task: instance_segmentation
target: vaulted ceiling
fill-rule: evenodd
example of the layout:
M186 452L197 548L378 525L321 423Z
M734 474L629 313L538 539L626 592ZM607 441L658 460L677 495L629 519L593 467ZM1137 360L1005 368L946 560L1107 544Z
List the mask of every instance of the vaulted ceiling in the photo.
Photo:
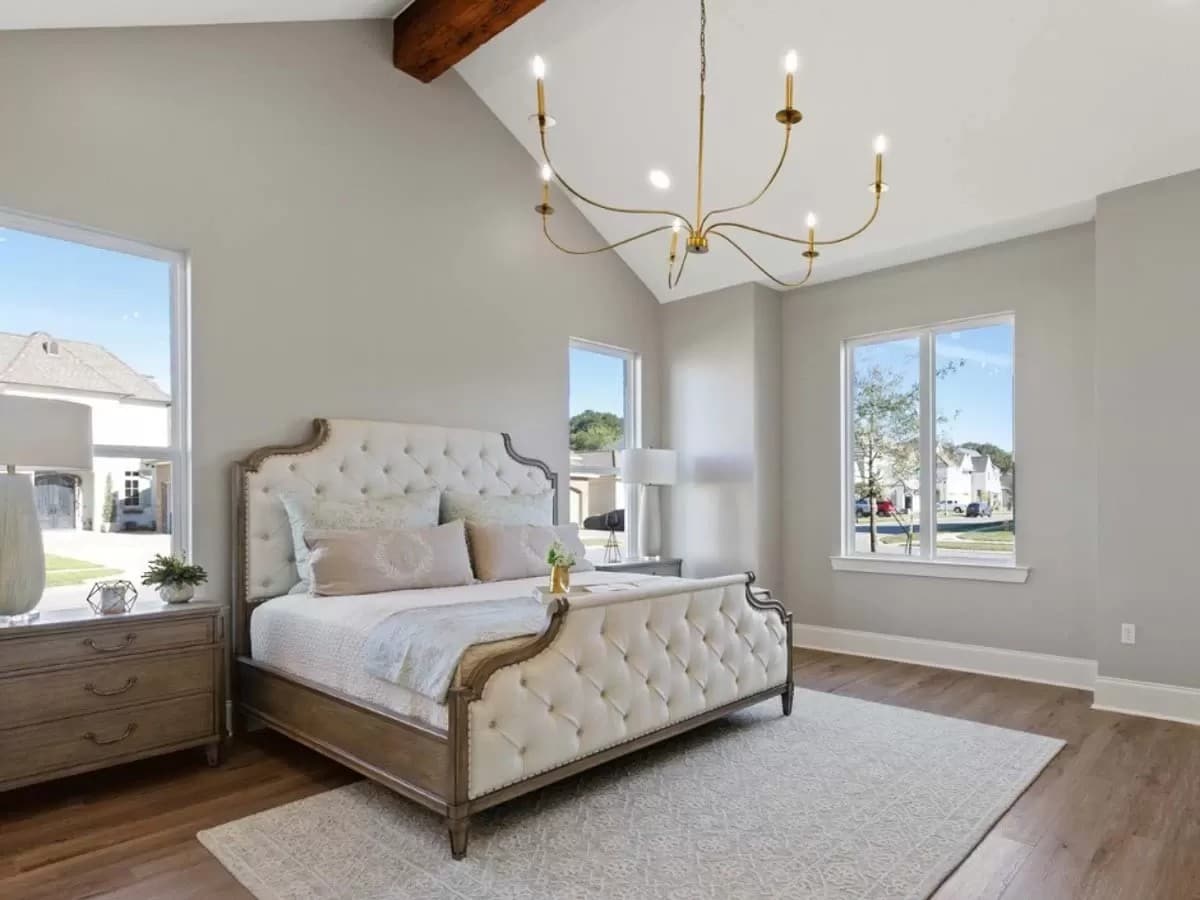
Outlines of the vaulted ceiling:
M878 222L862 237L823 254L814 280L855 273L1088 219L1099 193L1200 167L1200 55L1200 0L1015 0L1000 4L954 0L830 2L811 0L709 0L706 202L724 207L758 191L778 156L783 129L773 120L783 94L782 54L794 47L803 57L795 94L805 120L796 127L790 159L774 190L743 216L747 223L798 234L809 209L818 212L823 234L854 228L870 212L871 138L882 131L891 139L885 179L892 185ZM556 165L577 187L612 204L694 208L699 0L547 0L457 65L459 73L531 153L529 188L531 234L536 234L538 148L529 60L536 53L546 58L549 111L559 122L549 135ZM399 0L0 0L0 28L41 28L392 17L410 3ZM691 262L679 289L666 290L666 235L621 248L622 258L663 301L762 278L748 263L724 245ZM772 272L790 277L804 268L796 247L750 237L744 242ZM583 211L607 240L617 240L647 224L584 206ZM649 169L664 169L673 181L665 193L647 183Z

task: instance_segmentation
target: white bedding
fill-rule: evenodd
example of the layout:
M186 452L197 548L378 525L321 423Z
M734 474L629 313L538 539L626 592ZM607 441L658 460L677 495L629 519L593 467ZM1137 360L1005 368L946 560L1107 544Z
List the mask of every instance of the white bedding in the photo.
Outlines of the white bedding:
M363 665L363 648L371 629L398 610L503 598L527 594L548 578L540 577L445 588L412 590L333 597L318 597L307 594L284 595L267 601L254 608L250 623L252 658L261 662L395 712L419 719L440 728L448 727L448 708L443 704L367 674ZM589 571L572 574L572 585L631 584L661 580L654 576Z

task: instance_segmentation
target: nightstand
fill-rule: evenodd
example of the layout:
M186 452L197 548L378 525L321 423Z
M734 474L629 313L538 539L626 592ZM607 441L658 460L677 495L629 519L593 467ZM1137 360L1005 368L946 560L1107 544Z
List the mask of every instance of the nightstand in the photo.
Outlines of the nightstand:
M598 571L635 573L652 575L681 577L682 559L678 558L660 557L662 558L630 558L617 563L596 563L594 568Z
M191 747L205 746L210 766L218 764L224 714L225 620L223 606L195 601L185 604L145 603L126 615L97 616L88 609L44 612L34 623L0 628L0 791Z

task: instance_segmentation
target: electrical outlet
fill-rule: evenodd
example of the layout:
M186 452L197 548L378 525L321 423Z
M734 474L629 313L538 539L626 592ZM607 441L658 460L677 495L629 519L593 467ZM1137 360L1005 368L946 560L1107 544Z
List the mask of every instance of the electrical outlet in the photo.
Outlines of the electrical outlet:
M1134 624L1124 622L1121 626L1121 643L1131 645L1136 643L1136 629Z

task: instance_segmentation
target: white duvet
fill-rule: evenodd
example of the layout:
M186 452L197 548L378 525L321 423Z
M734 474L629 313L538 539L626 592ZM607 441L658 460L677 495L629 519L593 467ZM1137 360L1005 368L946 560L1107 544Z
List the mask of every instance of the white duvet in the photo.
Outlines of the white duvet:
M433 589L422 589L324 598L307 594L284 595L257 605L250 621L252 658L362 700L445 729L449 712L444 704L368 674L363 665L363 648L372 629L395 612L406 609L500 599L528 593L549 579L542 577ZM654 576L590 571L572 574L572 585L627 584L656 580Z

